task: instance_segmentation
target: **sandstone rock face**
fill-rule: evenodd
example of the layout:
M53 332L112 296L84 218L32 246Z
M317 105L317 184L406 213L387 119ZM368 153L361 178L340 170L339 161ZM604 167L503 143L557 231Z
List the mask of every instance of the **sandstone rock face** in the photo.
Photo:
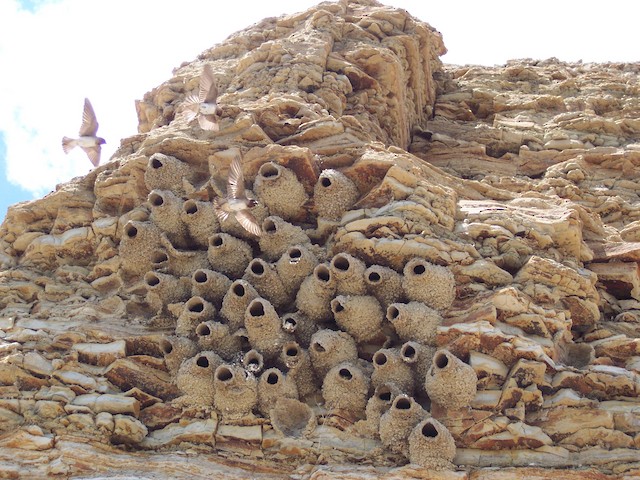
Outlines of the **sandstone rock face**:
M443 66L438 58L445 50L439 33L410 15L367 0L324 3L300 14L264 20L206 51L137 103L139 133L125 140L111 161L41 199L12 206L0 230L0 471L2 478L88 477L117 473L124 477L293 478L574 478L623 479L640 475L640 89L638 64L569 64L558 61L517 60L499 68ZM218 220L212 202L224 194L229 165L239 157L248 195L259 203L251 211L264 232L258 239L233 218ZM210 65L219 85L220 131L205 131L182 115L187 97L196 92L204 65ZM441 387L438 402L429 398L424 383L436 352L436 368L461 361L476 383L461 402L449 402Z

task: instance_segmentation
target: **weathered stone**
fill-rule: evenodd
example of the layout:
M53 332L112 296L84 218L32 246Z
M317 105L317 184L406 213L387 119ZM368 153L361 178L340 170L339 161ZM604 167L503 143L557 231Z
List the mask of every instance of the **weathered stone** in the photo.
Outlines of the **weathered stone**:
M215 445L217 449L254 456L260 451L262 442L262 425L248 425L244 426L238 425L227 425L223 424L219 425L215 433Z
M612 413L605 410L567 407L556 407L558 408L546 409L537 412L533 412L527 416L527 422L532 425L539 426L550 436L562 436L576 433L579 429L603 427L609 429L613 429L614 425Z
M119 414L114 416L114 427L112 441L116 443L134 444L139 443L146 437L148 430L140 421L128 415L123 415Z
M640 396L640 279L640 162L637 65L518 60L497 67L443 66L438 58L445 50L438 32L404 12L366 0L322 4L303 13L263 20L177 68L172 78L137 101L140 134L125 139L111 161L59 187L45 198L12 206L0 228L0 430L0 477L108 477L117 463L119 475L131 477L398 478L577 477L617 480L640 473L638 403ZM408 450L391 446L390 437L405 441L397 425L377 428L388 407L402 393L413 393L429 418L415 437L424 445L440 433L434 418L448 429L457 444L456 471L436 472L424 466L451 468L452 441L434 463L429 452L412 456L422 467L404 464ZM459 386L453 382L427 400L422 384L436 347L471 365L473 389L462 406L450 401ZM264 231L258 239L234 218L215 220L215 205L227 192L230 160L240 158L247 196L258 201L251 211ZM413 318L409 328L378 315L370 331L348 323L366 317L371 297L385 308L410 301L439 309L435 324L423 325ZM197 94L205 66L212 68L219 91L218 131L205 131L185 114L191 95ZM312 338L318 328L344 339L350 363L337 373L358 380L357 402L352 405L328 386L346 352ZM280 382L274 368L294 380L300 398L256 403L254 384ZM262 295L273 305L272 330L297 340L284 342L261 329L259 309L244 313ZM242 247L242 260L213 254L211 237ZM331 301L337 310L354 302L354 318L332 318ZM416 289L406 280L423 269L434 274ZM391 387L393 365L404 380ZM233 385L246 385L249 396L233 391ZM412 351L425 353L417 368ZM194 370L202 370L202 382L193 382ZM185 307L198 324L186 322ZM365 412L368 420L353 424Z
M88 343L78 343L73 345L73 350L78 351L78 359L79 361L101 366L107 366L118 358L122 358L126 356L126 342L123 340L119 340L114 342L104 344Z
M589 269L597 274L599 284L610 294L619 299L625 299L632 298L640 301L640 272L637 262L617 262L614 261L606 263L593 263L589 265Z
M77 396L73 401L74 405L88 406L94 413L107 412L113 414L117 414L121 413L132 414L137 417L140 411L140 403L134 398L121 395L105 394L87 394Z
M215 441L214 435L217 427L217 422L214 420L202 420L192 422L185 425L179 424L171 424L161 429L153 431L145 438L141 444L142 448L148 448L152 449L174 445L184 442L213 445Z
M54 438L50 436L45 435L39 427L31 426L13 432L0 438L0 448L18 448L28 450L34 450L38 451L51 449L54 445Z
M628 448L634 446L633 438L619 431L602 427L584 428L562 439L559 443L562 445L574 445L580 448L588 446L600 446L606 448Z
M169 400L178 396L179 392L176 386L172 384L167 373L162 371L144 366L127 359L118 359L107 368L105 375L112 383L116 385L122 390L128 390L134 387L137 387L150 394L164 400Z
M182 409L173 406L169 404L162 403L158 403L141 410L139 418L149 429L153 430L164 427L171 423L180 421L182 413Z
M543 432L540 428L527 425L521 422L516 422L508 424L505 431L491 435L488 435L474 442L470 447L486 450L522 448L535 449L545 445L551 445L553 442L551 438Z

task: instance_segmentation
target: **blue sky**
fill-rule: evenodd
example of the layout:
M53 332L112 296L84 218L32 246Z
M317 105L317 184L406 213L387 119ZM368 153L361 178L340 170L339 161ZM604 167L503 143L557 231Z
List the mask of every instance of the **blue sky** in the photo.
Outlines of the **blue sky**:
M8 206L24 200L34 198L34 195L30 192L17 185L13 185L7 181L5 172L6 170L6 145L4 141L4 136L2 132L0 132L0 205L0 219L4 218L6 214Z
M8 204L41 197L61 183L89 172L92 167L83 152L77 148L66 156L60 146L61 136L76 136L80 126L84 97L90 98L100 123L98 134L108 141L103 148L102 163L108 162L121 140L138 132L134 101L172 76L172 69L236 32L266 17L301 11L320 2L316 0L281 0L274 2L259 0L236 0L229 2L194 0L169 1L149 0L0 0L0 63L4 71L0 78L0 90L3 96L0 105L0 220L4 217ZM640 61L636 24L640 14L640 2L621 0L593 3L580 0L538 0L534 2L507 2L503 0L460 0L456 2L413 0L383 0L385 4L404 9L439 30L449 51L442 59L446 63L494 65L513 58L557 58L570 61Z

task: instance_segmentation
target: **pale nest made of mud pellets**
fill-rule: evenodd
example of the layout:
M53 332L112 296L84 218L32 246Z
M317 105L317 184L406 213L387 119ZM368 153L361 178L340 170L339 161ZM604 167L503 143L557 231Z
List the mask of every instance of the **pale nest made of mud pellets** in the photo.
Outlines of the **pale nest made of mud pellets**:
M143 282L150 321L174 325L174 335L164 337L159 346L169 371L182 395L173 402L180 406L215 410L223 421L233 422L246 417L268 419L282 436L310 435L317 423L330 422L332 417L346 419L353 434L375 438L392 454L409 461L410 451L421 451L413 455L417 462L431 458L423 435L409 435L429 413L431 363L435 349L436 329L442 320L441 311L451 306L456 291L452 271L419 257L409 258L403 266L372 262L355 252L338 251L333 237L343 216L359 199L358 187L348 176L337 170L317 171L315 188L302 183L295 170L272 160L259 166L254 186L263 232L259 238L242 231L234 219L219 224L208 200L193 201L183 189L171 190L171 184L182 185L182 178L195 178L187 165L174 157L155 155L150 159L145 178L149 191L149 220L128 222L119 248L123 263L134 265L122 272L129 285ZM451 388L458 409L471 401L473 386L465 384L468 392L458 393L455 386L438 388L436 398L446 405L446 389ZM454 362L452 352L438 351L440 362ZM430 423L419 431L440 432L446 427ZM286 420L285 408L294 408L296 417ZM470 366L464 381L474 384ZM143 253L150 261L135 261ZM411 437L421 446L409 446Z

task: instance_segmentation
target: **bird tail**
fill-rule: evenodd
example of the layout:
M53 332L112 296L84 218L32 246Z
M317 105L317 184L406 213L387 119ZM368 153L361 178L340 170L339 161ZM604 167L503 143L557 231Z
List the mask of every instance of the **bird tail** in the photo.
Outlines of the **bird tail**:
M62 139L62 147L65 154L66 154L76 146L76 142L75 139L64 136Z
M183 117L187 123L191 122L197 116L199 109L200 100L195 95L191 95L186 97L183 104L184 108L182 112Z
M190 106L193 105L197 105L201 102L200 101L195 95L191 95L185 98L185 104Z
M200 115L198 118L199 126L204 130L219 131L219 125L217 121L217 117L214 115Z

